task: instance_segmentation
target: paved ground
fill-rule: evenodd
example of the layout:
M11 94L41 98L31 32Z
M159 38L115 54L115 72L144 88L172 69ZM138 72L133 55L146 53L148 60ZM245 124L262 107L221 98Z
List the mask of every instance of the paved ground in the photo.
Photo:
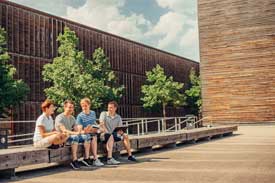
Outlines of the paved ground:
M238 132L234 135L230 137L221 138L210 141L204 141L194 145L182 145L175 148L163 149L155 151L149 153L137 154L140 162L136 164L130 164L126 163L116 167L106 167L98 169L93 168L89 169L83 169L79 171L74 171L67 167L62 166L33 171L16 174L19 182L33 183L42 182L48 183L65 182L70 182L85 183L89 182L104 183L122 183L126 182L137 183L143 182L150 183L154 182L185 183L240 183L275 183L275 126L241 126Z

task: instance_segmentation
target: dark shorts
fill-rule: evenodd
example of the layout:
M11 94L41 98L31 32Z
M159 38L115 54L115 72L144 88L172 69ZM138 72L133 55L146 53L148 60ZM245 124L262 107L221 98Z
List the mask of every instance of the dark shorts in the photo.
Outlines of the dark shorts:
M102 142L102 143L106 144L109 139L110 138L112 134L108 133L99 133L101 134L97 134L97 140L98 142Z
M113 134L107 133L101 134L103 133L97 134L97 136L98 142L102 142L102 143L106 144L107 142L111 136L112 135L113 135L114 141L117 142L122 140L122 138L118 136L119 135L115 132L111 133ZM92 134L91 137L93 136ZM94 135L96 135L95 133Z
M112 134L115 142L121 141L122 140L121 136L120 138L116 132L113 132Z

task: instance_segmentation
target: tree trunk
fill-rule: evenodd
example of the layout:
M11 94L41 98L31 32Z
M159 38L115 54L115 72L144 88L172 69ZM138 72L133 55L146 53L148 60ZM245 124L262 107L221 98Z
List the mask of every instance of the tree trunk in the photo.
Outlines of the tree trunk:
M163 109L163 115L162 128L163 131L166 131L166 112L165 107L166 109L166 104L163 103L163 107L162 105Z
M166 104L163 103L163 107L162 105L163 109L163 117L165 120L166 116L166 112L165 107L166 109Z

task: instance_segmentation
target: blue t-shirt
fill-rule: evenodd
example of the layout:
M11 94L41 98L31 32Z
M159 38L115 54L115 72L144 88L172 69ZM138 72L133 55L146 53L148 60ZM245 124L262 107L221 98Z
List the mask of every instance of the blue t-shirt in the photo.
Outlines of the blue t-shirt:
M94 111L90 111L90 113L88 114L83 113L85 112L80 112L82 113L78 114L77 119L77 124L82 125L84 129L85 128L89 125L93 125L97 124L96 121L96 115Z

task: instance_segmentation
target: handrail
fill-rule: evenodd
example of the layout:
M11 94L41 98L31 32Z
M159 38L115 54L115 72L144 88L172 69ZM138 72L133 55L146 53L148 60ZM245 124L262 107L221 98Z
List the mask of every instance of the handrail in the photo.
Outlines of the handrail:
M187 126L182 127L182 124L186 124L189 122L193 124L196 129L196 125L205 119L209 118L207 117L197 120L197 116L192 116L188 115L186 116L172 117L168 117L164 118L162 117L158 117L152 118L154 117L146 118L145 117L139 118L124 118L122 123L126 125L130 128L127 129L127 133L134 136L137 135L137 136L144 135L152 133L168 133L175 132L181 130ZM27 137L32 135L35 133L28 133L24 134L17 134L9 135L8 138L9 138L8 143L10 144L18 142L28 141L32 139L32 138ZM0 121L0 124L12 124L31 123L35 123L34 119L27 121ZM149 124L153 124L155 123L156 125L149 126ZM169 125L169 128L167 128L167 125ZM136 128L132 128L135 127L136 125ZM130 131L131 133L128 132Z
M178 126L184 123L188 123L186 122L188 121L192 118L190 117L188 118L183 121L182 121L179 123L167 129L168 130L170 130L176 127L177 126Z
M17 137L27 136L34 135L34 133L28 133L26 134L12 135L8 136L8 138L12 138Z

